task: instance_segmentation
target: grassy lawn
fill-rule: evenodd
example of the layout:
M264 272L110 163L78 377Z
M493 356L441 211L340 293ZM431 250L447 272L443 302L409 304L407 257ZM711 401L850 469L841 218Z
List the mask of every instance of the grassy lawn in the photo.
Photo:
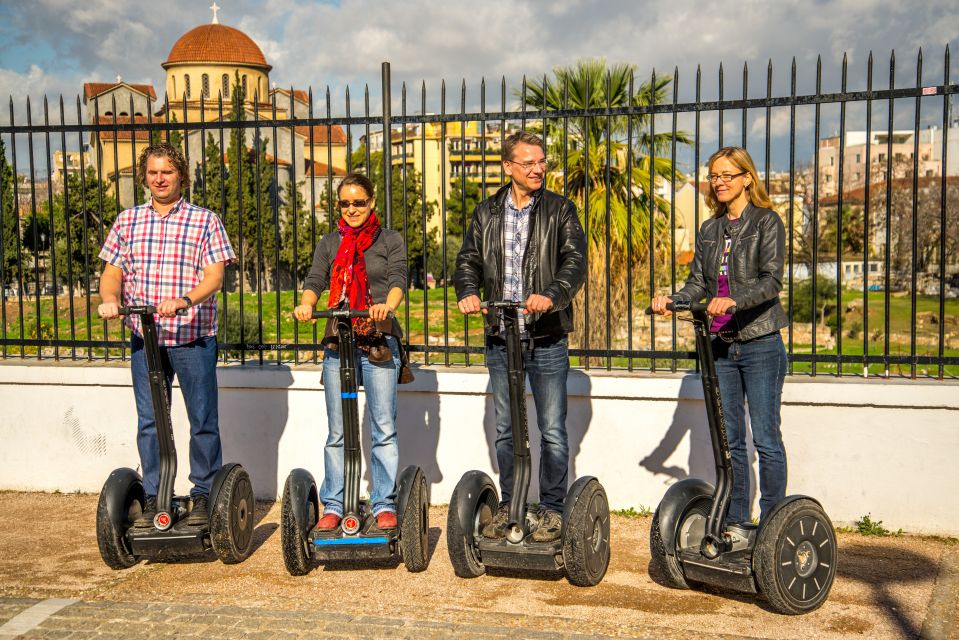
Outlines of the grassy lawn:
M220 337L222 342L276 345L315 345L313 326L293 321L291 312L295 303L292 291L279 292L245 293L242 297L243 314L241 322L239 293L220 294ZM87 323L87 298L74 298L73 324L71 328L69 297L62 296L57 299L57 323L55 331L52 297L41 297L38 328L36 298L24 298L22 323L19 314L19 300L7 300L3 338L14 342L22 336L28 340L126 340L119 321L103 322L96 318L95 311L99 298L94 294L89 301L91 324ZM453 289L411 290L397 314L410 343L419 349L410 356L415 361L424 362L423 346L440 352L446 346L463 347L468 332L470 346L482 345L482 319L475 317L467 318L457 311ZM889 356L909 356L912 315L910 296L889 297ZM938 320L939 300L933 296L919 296L917 300L917 333L916 356L937 356L939 326L932 318ZM867 353L882 356L885 346L885 297L883 292L869 292ZM844 314L841 347L843 356L861 356L864 350L861 308ZM959 330L959 300L945 300L944 330L948 340L954 340ZM291 349L248 351L244 359L271 361L293 361L295 352ZM428 355L430 364L464 364L468 358L465 354L434 352ZM650 364L648 359L612 358L613 369L649 370ZM13 344L6 347L6 356L37 356L37 348ZM846 290L842 294L843 310L855 300L862 301L862 292ZM816 364L816 373L835 375L837 368L835 361ZM836 345L819 342L816 349L818 356L836 355ZM862 363L844 363L843 374L862 375ZM793 343L793 354L808 354L813 350L808 341ZM917 375L939 376L938 366L918 365ZM793 361L793 372L801 374L812 372L812 363ZM911 375L909 365L889 365L892 375ZM299 350L296 357L298 362L313 361L314 350ZM881 363L869 365L869 375L885 374L885 366ZM671 360L657 359L657 371L668 370L674 365ZM675 367L679 370L693 368L694 362L680 359ZM945 376L959 376L959 366L945 366ZM60 346L59 357L71 358L73 349ZM959 357L959 348L945 348L946 357ZM482 364L482 354L470 354L469 363ZM92 349L92 357L104 358L104 348ZM42 347L44 358L54 356L53 347ZM77 357L88 357L87 348L76 348ZM576 357L570 359L574 367L586 363ZM240 352L226 353L229 359L240 359ZM120 357L120 349L112 349L109 357ZM316 330L320 335L324 325L317 323Z

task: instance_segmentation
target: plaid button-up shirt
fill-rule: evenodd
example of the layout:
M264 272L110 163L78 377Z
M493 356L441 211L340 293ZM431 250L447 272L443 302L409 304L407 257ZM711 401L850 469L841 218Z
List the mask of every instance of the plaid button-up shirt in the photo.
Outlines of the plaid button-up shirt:
M158 215L150 202L119 213L99 254L100 258L122 270L122 305L159 305L162 301L183 296L198 285L203 278L203 268L219 262L231 263L237 259L220 218L214 212L192 205L181 198L166 215ZM215 295L189 309L186 315L156 319L160 346L174 346L186 344L203 337L215 335L217 330L217 304ZM136 334L141 335L139 316L126 317L125 322Z
M528 204L521 209L516 208L511 191L507 193L505 202L504 229L504 279L503 300L522 301L526 299L523 284L522 264L529 235L529 215L536 199L531 198ZM519 328L521 334L525 333L525 318L521 312L519 318ZM505 331L504 322L500 326L501 331Z

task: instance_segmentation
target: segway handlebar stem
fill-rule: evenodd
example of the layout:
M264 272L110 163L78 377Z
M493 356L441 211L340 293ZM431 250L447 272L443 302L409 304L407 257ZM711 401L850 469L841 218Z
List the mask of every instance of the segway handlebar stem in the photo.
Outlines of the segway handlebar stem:
M131 315L152 315L157 313L156 307L152 305L132 305L119 307L118 314L126 316ZM176 311L176 315L181 316L187 315L189 309L183 308Z
M325 310L314 310L312 314L312 319L333 318L369 318L369 310L365 309L327 309ZM395 316L391 311L388 315L389 319Z
M682 312L687 311L695 313L701 312L705 312L710 301L702 302L674 301L666 304L666 309L675 312ZM737 307L733 306L726 310L726 314L732 314L737 311ZM653 313L651 305L645 309L646 315L652 315Z

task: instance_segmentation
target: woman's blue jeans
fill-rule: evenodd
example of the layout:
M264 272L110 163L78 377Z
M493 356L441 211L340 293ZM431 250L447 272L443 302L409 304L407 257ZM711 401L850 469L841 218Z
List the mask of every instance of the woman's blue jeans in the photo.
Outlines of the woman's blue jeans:
M366 353L357 348L357 380L365 389L367 413L370 417L372 442L371 453L372 489L370 499L371 510L374 516L384 511L395 511L396 483L398 464L398 450L395 420L396 410L397 384L401 366L398 342L395 336L385 335L392 353L392 359L384 363L370 362ZM320 498L324 506L324 513L344 514L344 437L340 374L340 353L327 347L324 353L323 374L329 430L324 452L325 475L320 490Z
M746 444L746 408L747 404L753 441L759 460L759 477L761 518L765 517L776 503L784 498L787 481L787 460L781 434L781 397L787 366L787 356L781 336L778 332L743 342L727 342L714 336L712 344L725 418L733 468L733 488L727 522L747 522L751 520L749 467Z
M569 457L568 433L566 427L567 405L567 380L569 369L568 340L564 335L562 338L537 339L532 350L524 348L523 355L525 371L529 379L537 414L537 422L541 437L540 466L539 470L540 506L562 512L567 492ZM504 341L488 338L486 345L486 361L490 376L497 431L495 446L500 480L501 504L509 504L513 490L514 460L508 384L506 347Z
M208 495L213 476L222 465L222 454L218 423L218 393L216 373L217 355L216 336L209 336L181 346L159 348L165 381L165 394L169 408L172 394L172 381L175 374L179 382L190 424L190 436L189 448L191 495ZM157 431L143 339L133 333L131 340L131 371L138 418L137 442L142 466L144 491L147 496L155 496L158 491L160 458Z

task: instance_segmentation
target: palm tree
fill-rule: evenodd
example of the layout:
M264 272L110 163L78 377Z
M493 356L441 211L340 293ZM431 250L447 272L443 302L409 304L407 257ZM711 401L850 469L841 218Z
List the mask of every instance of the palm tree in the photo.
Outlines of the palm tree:
M691 137L681 130L650 133L650 114L614 115L606 110L664 104L671 78L660 78L642 83L637 91L633 91L634 64L607 65L604 59L579 60L574 66L555 68L553 81L529 82L516 94L529 108L545 111L555 110L590 111L585 116L547 118L543 126L549 156L554 159L555 169L547 178L547 188L567 195L577 206L588 240L588 282L576 304L575 327L580 345L603 349L624 335L630 319L628 315L628 292L649 294L650 271L661 280L665 278L669 243L669 202L655 194L655 187L674 178L670 155L672 144L691 144ZM649 248L652 241L654 249L651 265ZM676 171L676 181L684 178Z

